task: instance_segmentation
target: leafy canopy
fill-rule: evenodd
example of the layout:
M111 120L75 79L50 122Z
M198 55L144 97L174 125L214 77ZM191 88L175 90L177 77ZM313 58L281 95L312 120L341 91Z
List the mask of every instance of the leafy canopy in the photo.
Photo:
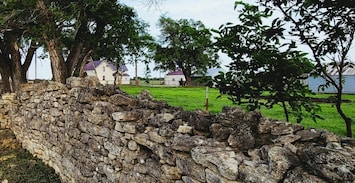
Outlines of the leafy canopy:
M337 111L344 121L346 125L347 136L352 138L352 132L351 128L353 121L344 111L342 107L342 98L344 78L342 73L349 67L347 66L353 67L353 63L350 62L349 58L349 54L352 47L355 33L355 1L353 0L344 1L328 0L307 0L303 1L297 0L258 0L259 5L280 12L281 16L277 19L286 23L289 29L288 33L310 49L313 60L316 63L315 74L325 79L325 84L319 87L322 88L331 86L336 89L336 97L335 106ZM328 71L329 64L333 70L337 71L338 75L336 76L331 75Z
M272 12L269 8L261 9L257 6L241 2L236 2L236 8L241 6L239 18L241 23L236 25L229 23L220 27L219 34L216 45L232 59L232 61L229 66L230 71L225 74L222 73L215 78L216 85L222 94L228 94L230 99L234 102L239 104L246 103L249 110L254 110L264 106L271 108L276 104L280 104L283 107L286 119L289 120L289 113L291 112L297 116L299 122L302 120L302 110L305 110L313 115L314 119L319 117L316 113L319 108L311 104L306 95L311 93L302 82L303 76L311 71L313 67L309 59L307 59L306 54L296 50L295 42L285 43L280 43L283 36L282 22L278 20L273 21L271 25L267 25L263 24L263 20L272 16Z
M157 47L155 59L158 66L154 69L173 70L181 69L186 78L188 86L191 81L191 76L195 73L205 73L209 67L213 67L218 65L217 60L218 56L214 50L211 39L212 34L209 29L206 28L201 21L182 19L176 21L170 18L164 17L159 18L159 26L161 29L160 43Z

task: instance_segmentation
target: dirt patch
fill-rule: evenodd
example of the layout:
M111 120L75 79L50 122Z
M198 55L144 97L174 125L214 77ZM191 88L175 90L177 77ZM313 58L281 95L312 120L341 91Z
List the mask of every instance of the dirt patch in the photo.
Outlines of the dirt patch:
M55 174L54 170L46 165L39 159L32 156L29 152L22 148L20 143L16 139L14 134L10 130L4 129L0 129L0 182L8 182L12 183L23 182L31 182L35 183L40 182L61 182L59 176Z

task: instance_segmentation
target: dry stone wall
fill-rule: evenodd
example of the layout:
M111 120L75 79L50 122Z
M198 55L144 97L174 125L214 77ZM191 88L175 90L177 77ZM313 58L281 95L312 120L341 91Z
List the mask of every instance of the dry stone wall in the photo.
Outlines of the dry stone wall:
M87 78L69 78L66 85L49 82L23 85L21 92L17 94L4 94L0 103L1 127L11 128L24 147L56 170L63 182L151 182L194 183L273 182L355 182L355 152L351 139L346 142L334 134L324 130L309 129L305 130L302 126L266 119L256 112L245 113L240 108L225 107L220 114L212 114L202 111L183 111L182 109L169 106L164 102L154 100L146 90L136 97L129 96L123 92L99 85L98 80Z

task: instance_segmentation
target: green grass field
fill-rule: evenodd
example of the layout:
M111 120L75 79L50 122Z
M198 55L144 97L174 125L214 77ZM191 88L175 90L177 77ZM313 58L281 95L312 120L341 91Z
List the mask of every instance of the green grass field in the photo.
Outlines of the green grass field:
M205 110L206 87L175 87L171 88L163 87L155 87L147 85L145 86L138 86L124 85L119 87L129 94L135 96L141 92L144 89L148 90L156 100L161 100L165 101L170 105L183 107L184 110L193 110L198 109ZM315 122L310 118L305 118L301 123L307 128L311 127L327 129L341 136L346 136L345 128L345 124L332 104L328 103L320 103L322 110L320 114L325 120L318 120ZM209 111L213 113L221 112L221 109L225 106L236 106L225 96L218 98L219 94L219 90L209 88ZM271 109L262 108L261 112L265 117L284 121L285 117L281 107L277 106ZM346 114L354 120L355 120L355 95L344 95L343 98L352 101L349 103L343 103L343 107ZM327 94L319 94L311 97L327 98L333 95ZM352 132L355 134L355 122L353 122ZM295 118L290 118L291 123L295 121Z

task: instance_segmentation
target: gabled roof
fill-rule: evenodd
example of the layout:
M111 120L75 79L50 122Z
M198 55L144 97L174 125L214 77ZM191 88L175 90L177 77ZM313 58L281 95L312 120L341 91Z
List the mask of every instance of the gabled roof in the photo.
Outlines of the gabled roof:
M91 70L95 70L97 66L98 66L105 60L101 60L97 61L91 61L84 66L84 70L86 71ZM104 61L107 62L113 71L116 71L116 68L114 64L110 62ZM120 70L124 71L128 71L127 67L125 65L121 65L119 69Z
M127 65L121 65L119 68L119 70L124 71L128 71L127 67L125 66Z
M85 71L91 70L95 70L96 67L100 64L101 64L101 61L91 61L85 65L84 68Z
M179 75L184 75L182 71L180 70L176 71L173 71L168 73L167 75L171 76L176 75L174 76Z

